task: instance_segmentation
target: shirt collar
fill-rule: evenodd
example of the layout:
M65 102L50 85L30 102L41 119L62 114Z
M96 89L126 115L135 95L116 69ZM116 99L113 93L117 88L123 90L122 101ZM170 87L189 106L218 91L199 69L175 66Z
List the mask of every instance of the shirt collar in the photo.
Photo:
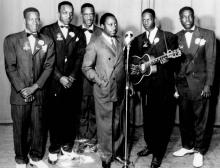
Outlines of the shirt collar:
M66 25L62 22L59 20L58 21L59 28L61 26L68 26Z
M151 37L155 37L158 30L158 27L155 26L154 29L153 28L150 32L146 31L146 34L148 38L148 34L149 32Z
M92 24L88 29L83 23L82 25L82 29L85 29L94 30L94 25Z
M190 30L194 31L195 29L195 24ZM183 30L186 31L186 29Z

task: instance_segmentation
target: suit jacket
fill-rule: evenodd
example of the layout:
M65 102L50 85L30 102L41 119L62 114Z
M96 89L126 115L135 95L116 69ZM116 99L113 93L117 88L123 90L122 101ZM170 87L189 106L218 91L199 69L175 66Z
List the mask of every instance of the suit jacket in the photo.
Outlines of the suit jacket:
M30 44L25 31L9 35L5 38L4 43L5 68L9 80L11 84L11 93L10 102L11 104L22 105L26 104L20 94L19 91L26 87L32 86L36 82L40 88L35 93L35 99L34 103L38 105L42 105L45 101L44 102L45 94L45 84L50 75L52 71L55 60L54 51L54 44L52 40L43 34L39 34L39 36L36 40L35 47L33 54L32 53Z
M116 43L116 50L114 50L110 43L104 38L103 34L101 34L95 38L92 39L88 45L86 49L86 53L84 57L82 68L83 73L84 73L87 78L95 83L94 86L94 96L96 96L99 100L100 101L105 102L121 100L124 94L125 80L125 74L124 59L122 42L121 38L117 38ZM107 86L105 87L99 87L98 85L98 81L100 80L104 80L108 82Z
M182 60L176 76L177 76L177 87L180 95L184 96L188 96L193 99L201 99L201 93L205 85L212 86L214 77L214 73L216 54L216 41L214 32L209 30L198 27L195 27L195 30L192 36L191 43L189 49L186 43L185 34L183 30L177 33L179 46L182 50L184 56ZM191 95L187 94L189 90Z
M132 57L134 55L141 57L145 54L152 56L156 57L155 58L160 56L169 49L172 50L177 49L178 45L177 44L177 39L176 35L172 34L173 33L163 31L159 29L158 30L154 39L154 43L148 47L147 48L145 44L147 40L146 33L147 32L145 32L134 38L134 39L131 44L130 55L130 63L132 63L133 62ZM143 78L142 82L137 86L137 89L139 89L144 93L148 91L152 90L147 88L150 88L148 87L153 85L158 87L158 91L160 89L161 92L165 97L168 93L169 95L174 93L174 77L175 63L176 61L170 59L168 63L163 64L157 63L157 72L148 76ZM165 41L166 38L166 44ZM167 48L166 45L167 42Z
M82 78L83 76L83 95L93 95L93 82L88 80L83 74ZM95 25L94 26L93 35L92 33L91 39L94 38L93 36L96 36L94 37L99 36L101 33L102 31L103 30ZM86 37L84 33L84 39L86 42ZM80 28L81 29L82 29L82 25L78 27Z
M63 86L61 85L59 81L62 76L71 76L76 79L76 80L70 89L74 89L77 84L80 84L81 67L84 53L85 53L86 42L84 38L83 32L77 27L73 25L70 24L68 34L66 40L64 37L60 28L58 24L58 22L46 26L41 29L42 33L47 35L52 38L55 44L55 53L56 59L55 68L53 74L53 78L51 79L51 83L50 92L53 94L58 94L64 90ZM77 90L79 90L78 87Z

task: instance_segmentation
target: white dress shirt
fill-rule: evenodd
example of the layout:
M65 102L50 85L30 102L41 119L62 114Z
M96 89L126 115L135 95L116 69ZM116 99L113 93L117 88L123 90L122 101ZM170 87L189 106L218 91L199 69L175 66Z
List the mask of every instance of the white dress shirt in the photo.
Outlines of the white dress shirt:
M65 39L67 38L68 30L69 29L65 27L61 28L61 26L67 26L65 25L59 20L58 19L58 24Z
M186 32L185 35L185 37L188 48L190 48L191 41L193 33L194 32ZM195 30L195 26L194 26L189 30Z
M91 32L87 31L84 32L84 33L86 37L86 43L88 44L90 41L92 34ZM89 27L90 28L88 29L93 31L94 29L94 25L93 25ZM87 29L83 24L82 27L83 29Z
M151 32L146 31L146 34L151 44L153 44L156 34L158 30L159 29L155 26L153 30L149 31Z

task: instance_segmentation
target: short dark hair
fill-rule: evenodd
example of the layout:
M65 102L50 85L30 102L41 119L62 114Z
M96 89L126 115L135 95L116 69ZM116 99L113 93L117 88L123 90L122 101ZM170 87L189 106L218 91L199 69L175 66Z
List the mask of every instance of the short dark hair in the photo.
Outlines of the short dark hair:
M35 12L39 14L37 15L40 15L39 10L33 7L29 7L29 8L24 9L23 14L24 18L26 18L27 13L31 12Z
M105 22L108 17L113 17L117 20L115 16L116 15L114 15L111 13L106 13L102 15L100 19L100 25L104 25Z
M81 7L81 13L82 13L84 8L89 7L87 8L92 8L95 14L95 9L93 5L90 3L84 3Z
M65 5L69 5L70 6L74 9L72 3L68 1L63 1L59 3L58 6L58 12L60 12L61 8L61 6Z
M191 11L191 12L194 17L194 12L193 8L189 7L190 6L186 6L182 8L179 10L179 16L181 16L184 11L187 10Z
M155 11L153 9L149 8L146 9L142 11L142 17L144 13L149 13L153 16L154 20L156 16L155 14Z

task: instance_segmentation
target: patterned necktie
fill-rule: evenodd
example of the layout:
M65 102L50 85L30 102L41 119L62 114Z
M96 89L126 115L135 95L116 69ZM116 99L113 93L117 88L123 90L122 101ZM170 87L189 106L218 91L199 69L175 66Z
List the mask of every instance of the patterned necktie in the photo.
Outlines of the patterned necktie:
M116 51L115 38L111 37L112 48Z

